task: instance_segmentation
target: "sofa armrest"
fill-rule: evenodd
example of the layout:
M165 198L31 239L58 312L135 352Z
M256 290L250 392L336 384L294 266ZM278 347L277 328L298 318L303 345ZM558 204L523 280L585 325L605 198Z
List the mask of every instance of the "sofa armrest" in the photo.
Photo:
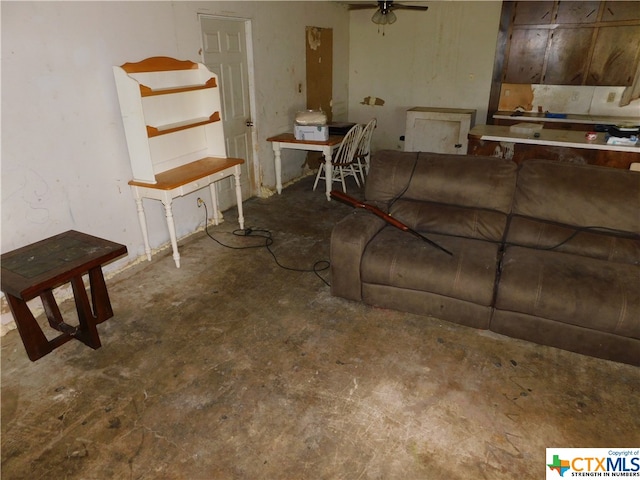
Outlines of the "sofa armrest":
M337 223L332 230L330 246L331 291L332 295L358 301L362 300L361 291L361 258L368 243L386 225L385 221L364 210L354 210L352 213Z

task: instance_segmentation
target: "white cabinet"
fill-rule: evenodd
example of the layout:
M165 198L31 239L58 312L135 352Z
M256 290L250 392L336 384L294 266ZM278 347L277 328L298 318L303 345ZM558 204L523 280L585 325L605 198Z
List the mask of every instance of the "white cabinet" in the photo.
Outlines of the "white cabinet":
M217 76L206 68L203 64L166 57L154 57L135 63L127 63L113 68L133 176L130 184L136 201L147 257L151 260L151 254L142 199L149 198L161 201L164 206L176 267L181 266L171 205L172 199L209 186L213 207L213 220L216 225L220 219L214 182L230 176L234 176L240 228L244 228L240 179L240 169L243 159L227 158L224 134L221 118L221 102Z
M470 130L474 125L476 110L469 109L436 108L426 107L415 107L407 111L405 137L405 151L419 152L418 151L441 153L453 153L466 154L468 141L467 137Z

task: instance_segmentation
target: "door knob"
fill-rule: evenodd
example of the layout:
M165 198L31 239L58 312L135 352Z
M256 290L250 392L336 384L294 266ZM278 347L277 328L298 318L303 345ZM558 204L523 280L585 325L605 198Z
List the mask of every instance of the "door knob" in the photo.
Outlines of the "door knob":
M254 124L251 120L247 120L246 122L246 126L249 127L253 127L254 125Z

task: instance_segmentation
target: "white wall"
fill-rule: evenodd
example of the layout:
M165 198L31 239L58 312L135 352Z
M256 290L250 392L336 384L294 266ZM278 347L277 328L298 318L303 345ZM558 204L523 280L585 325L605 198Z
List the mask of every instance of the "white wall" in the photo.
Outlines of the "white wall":
M257 141L254 150L260 173L254 193L276 188L272 151L266 137L291 129L295 112L306 107L306 90L298 91L298 84L305 85L305 26L316 26L334 29L334 102L341 108L336 118L346 117L348 73L348 13L345 6L332 2L272 2L268 1L224 2L110 2L0 2L2 33L2 115L0 252L6 252L72 228L127 245L129 255L105 267L106 273L115 272L145 255L135 204L127 182L132 177L111 66L155 56L168 56L201 62L199 13L251 20L255 69L255 125ZM175 200L173 207L178 237L187 236L204 224L203 210L196 207L198 192ZM151 247L157 249L170 243L162 207L158 201L145 200ZM300 152L283 153L283 182L294 180L304 173L304 154ZM4 333L14 325L3 302L0 330ZM55 290L60 299L72 296L69 288ZM36 314L43 309L36 299L31 305Z
M334 96L346 112L348 73L348 13L343 5L325 2L254 2L2 2L2 216L1 251L5 252L72 228L125 244L130 256L109 266L113 270L143 254L142 239L134 201L127 183L132 178L111 66L159 55L199 61L201 44L198 13L246 18L252 21L255 74L257 144L255 151L261 167L263 185L272 188L275 184L273 154L266 137L291 129L295 111L305 108L306 91L298 92L298 83L305 84L305 26L329 27L334 29ZM197 193L174 201L177 234L181 237L195 231L203 222L203 211L195 206ZM166 245L169 239L161 203L145 200L152 249ZM283 181L288 181L302 175L303 155L299 152L283 157Z
M374 10L359 10L350 12L349 117L355 121L365 121L374 116L379 120L372 142L373 151L384 148L403 150L404 145L398 138L404 134L406 110L415 106L465 108L477 109L476 121L483 124L486 117L501 8L501 1L432 1L417 3L430 6L427 12L396 10L397 22L382 29L370 21ZM377 97L384 100L384 106L361 105L364 97Z

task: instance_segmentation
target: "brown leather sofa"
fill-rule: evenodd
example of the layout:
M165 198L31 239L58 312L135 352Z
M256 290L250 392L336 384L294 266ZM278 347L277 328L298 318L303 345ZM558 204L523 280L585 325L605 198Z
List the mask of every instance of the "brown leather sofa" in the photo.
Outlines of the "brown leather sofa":
M365 202L378 207L453 253L452 257L425 242L394 227L365 209L357 209L335 225L331 238L331 294L373 305L434 317L588 355L640 366L640 172L533 159L518 166L511 161L492 157L387 151L382 151L373 156L365 189Z

